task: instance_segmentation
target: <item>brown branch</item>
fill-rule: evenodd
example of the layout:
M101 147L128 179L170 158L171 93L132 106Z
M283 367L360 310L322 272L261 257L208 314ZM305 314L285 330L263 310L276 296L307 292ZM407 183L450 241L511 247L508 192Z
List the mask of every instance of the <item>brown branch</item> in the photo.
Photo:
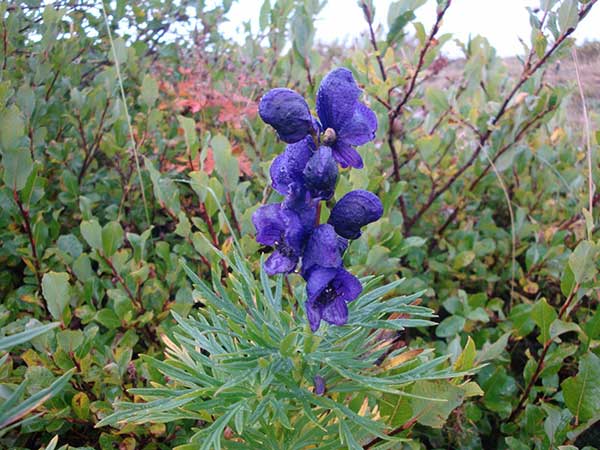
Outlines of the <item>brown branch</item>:
M412 77L410 79L408 88L405 90L404 95L394 110L391 114L395 117L399 116L403 108L408 101L415 87L418 76L422 69L425 61L425 57L432 45L441 25L442 20L446 12L450 6L452 0L447 0L446 4L442 9L438 10L436 20L424 45L419 54L418 62Z
M232 201L231 196L229 192L227 192L226 195L226 202L231 212L231 216L233 224L235 228L239 235L241 235L241 227L238 221Z
M361 5L365 18L368 24L370 35L370 41L373 48L375 52L376 60L377 60L381 75L384 82L387 80L387 76L378 46L373 28L373 19L372 12L366 2L362 0Z
M544 361L550 346L554 339L550 338L545 342L534 372L522 395L517 405L508 418L506 422L512 423L518 416L524 407L528 397L531 391L542 371L544 366ZM561 308L558 315L559 321L564 316L569 306L575 297L580 285L579 283L576 283L565 302Z
M35 270L35 274L39 289L42 290L42 284L41 265L37 251L36 246L35 239L32 230L30 220L29 209L25 207L21 201L18 193L16 189L13 189L13 196L14 200L18 207L23 221L23 227L28 237L30 245L32 252L33 259L33 263Z
M388 143L393 162L393 175L396 182L400 181L400 166L398 162L398 157L396 148L394 143L393 128L394 121L400 114L403 108L408 101L414 89L419 74L423 67L426 55L431 46L438 31L444 16L451 3L451 0L447 0L446 5L438 11L435 23L425 44L419 54L417 65L402 98L395 108L389 112L388 127ZM391 89L387 95L391 97ZM400 195L399 202L401 197Z
M574 32L575 28L570 28L560 35L546 53L534 65L527 61L519 80L505 98L501 106L488 127L486 132L481 134L478 146L466 163L432 196L428 200L405 224L405 234L409 233L411 228L416 224L423 215L441 195L445 193L455 182L474 162L481 152L492 133L494 128L507 111L509 104L517 92L523 85L539 68L543 66L563 42ZM579 22L583 19L597 0L591 0L579 13Z
M110 268L113 275L118 281L125 290L127 295L131 300L133 305L139 313L144 313L145 311L142 303L134 295L126 283L124 279L116 269L111 259L106 256L101 250L98 253L102 259L108 266Z

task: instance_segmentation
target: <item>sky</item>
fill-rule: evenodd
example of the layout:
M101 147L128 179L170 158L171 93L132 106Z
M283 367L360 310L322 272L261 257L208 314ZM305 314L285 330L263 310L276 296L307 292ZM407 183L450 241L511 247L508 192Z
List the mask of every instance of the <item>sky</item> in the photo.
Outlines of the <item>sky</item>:
M466 43L469 35L484 35L503 57L521 54L523 50L518 38L521 37L525 42L529 42L530 30L528 13L525 8L539 6L541 0L454 0L446 15L440 33L452 33L454 37ZM329 0L319 17L316 25L317 39L325 43L331 43L335 41L348 42L367 30L366 22L356 0ZM240 38L241 23L250 19L254 33L258 30L258 16L263 0L237 0L228 14L230 22L223 25L222 31L229 37ZM574 36L579 43L588 40L600 40L600 5L596 5L575 32ZM423 23L428 31L435 20L436 0L428 0L426 4L416 11L417 20ZM374 0L376 10L375 19L376 25L386 23L387 11L392 0ZM453 58L460 55L458 48L450 42L444 48L446 53Z

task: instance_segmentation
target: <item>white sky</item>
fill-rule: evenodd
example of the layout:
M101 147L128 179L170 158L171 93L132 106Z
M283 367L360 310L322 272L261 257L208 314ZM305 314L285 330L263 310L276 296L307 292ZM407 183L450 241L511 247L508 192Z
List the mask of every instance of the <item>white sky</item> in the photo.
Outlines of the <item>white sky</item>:
M470 34L474 36L479 34L485 36L497 50L501 56L512 56L523 52L519 37L529 43L530 29L528 13L525 6L538 7L541 0L454 0L445 17L440 33L450 33L465 43ZM329 0L319 17L316 26L318 40L327 43L338 41L350 41L367 30L366 22L356 0ZM231 21L223 25L222 30L228 37L240 37L241 23L250 20L253 32L258 31L258 16L263 0L240 0L235 2L227 16ZM600 5L596 5L578 28L574 34L578 42L589 40L600 40ZM435 19L436 0L428 0L426 4L417 11L417 20L422 22L428 32ZM386 23L388 7L394 0L374 0L376 10L375 25ZM453 57L461 54L451 42L444 47L446 53ZM414 31L410 25L406 30Z

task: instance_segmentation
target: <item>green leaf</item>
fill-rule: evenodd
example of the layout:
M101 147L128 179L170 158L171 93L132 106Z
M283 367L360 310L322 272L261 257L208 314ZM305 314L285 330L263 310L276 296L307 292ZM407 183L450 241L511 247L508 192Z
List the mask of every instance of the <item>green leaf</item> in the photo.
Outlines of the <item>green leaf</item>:
M453 262L453 269L458 270L468 266L473 262L476 256L475 252L468 250L470 251L464 251L458 254L455 258Z
M3 153L2 162L4 169L3 178L6 185L11 189L19 191L25 187L28 178L33 168L33 162L28 150L20 148L14 148L12 149L5 149Z
M68 330L63 330L57 333L56 336L58 346L67 353L73 352L80 347L83 342L84 338L83 334L81 330Z
M468 336L466 345L454 364L454 370L458 372L468 370L473 368L476 355L476 347L474 342L470 335Z
M81 419L86 420L88 419L90 411L90 402L88 397L85 392L79 392L74 395L71 401L71 405L76 416Z
M91 219L93 220L82 221L80 226L80 230L83 237L91 248L96 250L100 250L103 248L102 229L100 225L96 219Z
M0 430L18 421L23 417L36 409L48 400L58 394L66 386L75 369L71 369L53 382L48 388L40 390L26 400L13 407L4 407L0 412ZM4 406L11 401L10 397L4 404Z
M104 253L107 257L111 256L119 249L123 242L124 234L123 230L119 222L113 221L106 224L102 229L102 246Z
M20 139L24 134L24 121L21 113L19 109L16 105L11 105L0 114L0 149L3 153L9 150L15 150L19 143ZM3 164L6 168L6 163Z
M564 0L559 9L558 10L558 21L561 33L564 33L571 29L576 27L578 22L578 0Z
M444 112L449 108L449 104L447 98L447 94L442 90L438 88L432 87L428 87L425 91L425 99L428 104L433 111L438 114Z
M444 379L439 381L420 381L416 382L411 391L412 394L435 400L446 400L442 402L437 402L416 398L411 398L411 402L413 413L419 423L423 425L435 428L441 428L446 421L450 413L463 402L464 396L464 390Z
M102 325L109 329L114 329L118 328L121 324L120 320L113 310L105 308L96 313L95 320Z
M148 158L144 157L145 166L149 172L153 186L154 194L161 207L168 209L175 216L179 214L181 207L179 197L179 190L174 181L167 177L162 175L154 166Z
M58 238L57 243L58 248L62 251L68 254L72 257L76 259L81 255L83 251L83 247L81 243L77 237L72 234L62 235Z
M197 151L199 147L198 137L196 129L196 122L191 118L179 115L177 117L179 124L183 131L187 150L193 160L197 155ZM202 165L201 170L203 169L204 157L201 162Z
M597 252L594 244L586 240L582 240L569 257L569 266L573 273L576 283L582 283L588 281L593 278L597 271L596 269L595 262Z
M238 161L231 152L230 144L226 137L220 134L218 134L212 138L211 143L215 164L215 169L223 181L223 184L227 190L231 192L234 191L237 185L239 177L239 168Z
M466 321L465 317L454 315L446 318L440 323L436 329L436 335L439 337L451 337L456 335L462 331Z
M533 320L540 329L540 334L538 337L538 341L543 344L547 342L550 338L550 327L552 323L557 317L556 311L547 302L545 298L542 298L534 305L531 311L531 316Z
M0 337L0 351L7 350L17 345L27 342L36 337L46 333L50 330L60 325L59 321L47 324L33 327L29 328L24 331L8 336Z
M580 421L586 421L600 414L600 382L600 358L590 351L581 357L578 374L563 381L561 385L565 402L568 408L575 416Z
M43 295L46 300L47 307L53 318L58 320L62 320L64 311L68 304L70 299L70 294L69 275L65 272L54 272L52 271L45 274L42 279L42 289Z
M143 104L149 108L153 106L158 98L159 94L157 81L150 75L146 74L144 77L141 88L141 99Z

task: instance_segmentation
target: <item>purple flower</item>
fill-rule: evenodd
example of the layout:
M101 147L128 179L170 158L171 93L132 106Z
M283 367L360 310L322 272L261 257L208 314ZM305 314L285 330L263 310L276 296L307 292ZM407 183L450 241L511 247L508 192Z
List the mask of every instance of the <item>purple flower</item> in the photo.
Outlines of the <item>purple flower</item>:
M314 385L314 390L315 394L320 396L324 394L326 389L326 386L325 381L323 377L319 375L315 375L313 379Z
M282 203L282 208L285 210L293 211L298 217L306 232L306 236L308 236L314 227L316 219L316 201L314 201L302 183L293 182L288 187L287 195Z
M343 325L347 322L348 316L348 312L347 303L356 299L362 290L362 286L359 280L354 276L342 268L319 268L313 270L307 280L307 294L308 298L305 305L308 319L312 332L316 331L319 327L322 320L334 325Z
M283 153L276 157L271 165L270 172L273 188L281 194L286 195L290 184L295 182L298 183L303 183L304 179L303 171L307 163L312 156L315 148L312 138L309 136L293 144L288 145Z
M369 191L361 190L356 190L348 193L341 198L332 209L328 222L334 227L336 233L347 239L357 239L361 234L361 228L366 225L379 219L383 214L383 207L381 202L378 197Z
M338 268L342 266L342 256L347 246L347 241L339 237L335 232L333 227L328 224L322 224L314 229L309 238L304 251L302 263L302 273L303 277L308 278L312 269L317 267L324 268Z
M317 94L316 109L324 132L323 139L323 144L331 147L333 151L333 157L344 167L363 168L363 161L354 146L362 145L374 139L377 128L377 118L372 111L358 100L361 92L349 70L344 68L339 68L329 73L322 81Z
M283 208L281 204L270 204L261 207L253 214L252 219L254 225L257 231L256 238L257 242L266 245L274 247L275 250L265 263L265 270L270 276L279 273L289 273L294 270L299 260L306 237L306 231L302 224L298 215L293 211Z
M355 147L366 143L374 139L377 128L377 120L375 114L365 105L359 101L361 90L357 85L350 70L344 68L340 68L330 72L323 80L317 93L316 108L320 123L312 117L306 101L296 92L285 88L272 89L264 95L259 104L259 113L263 121L273 126L282 140L288 143L295 143L316 132L322 131L321 142L326 146L331 147L334 159L343 167L363 168L363 161Z
M332 151L330 147L321 146L312 156L306 165L303 171L305 185L312 197L324 200L328 200L333 196L338 176L338 169L337 164L332 155Z
M314 130L314 119L311 114L307 104L301 95L292 90L285 88L275 88L266 93L262 98L259 104L259 114L264 122L274 127L280 139L287 143L294 143L300 141Z

